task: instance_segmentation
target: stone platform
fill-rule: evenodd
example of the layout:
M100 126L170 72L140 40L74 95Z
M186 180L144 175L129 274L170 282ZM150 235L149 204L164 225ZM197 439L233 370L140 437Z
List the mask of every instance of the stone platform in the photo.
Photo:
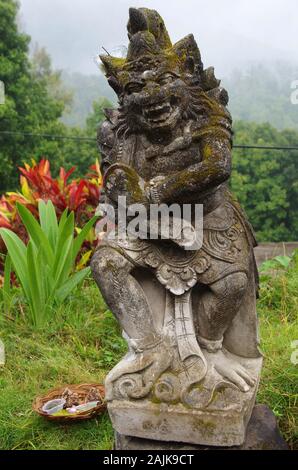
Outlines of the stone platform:
M262 358L250 359L237 357L229 353L233 360L240 363L256 382L246 393L241 392L238 388L228 382L224 382L214 368L210 368L203 386L196 388L190 393L187 405L180 403L156 403L152 400L147 399L137 400L114 400L108 404L108 411L115 431L122 435L127 435L150 440L177 442L183 442L196 445L229 447L242 445L245 440L246 430L255 403L262 363Z
M173 450L177 451L182 450L192 450L196 451L205 450L214 450L218 449L225 450L289 450L289 447L281 435L278 428L275 416L271 410L265 405L256 405L253 410L251 418L247 428L245 442L241 446L227 447L217 447L203 446L174 442L164 442L126 436L115 432L115 450Z

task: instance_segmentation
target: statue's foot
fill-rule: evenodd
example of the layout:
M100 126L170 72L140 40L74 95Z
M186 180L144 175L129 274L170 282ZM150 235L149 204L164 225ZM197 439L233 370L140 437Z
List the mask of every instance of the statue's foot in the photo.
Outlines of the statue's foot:
M168 368L172 361L172 353L170 348L166 347L164 343L160 343L148 349L133 351L133 350L124 357L108 375L106 379L106 394L107 400L113 399L114 383L123 396L128 396L131 398L141 398L146 396L150 391L153 385L160 375Z
M227 354L224 349L220 349L214 352L209 352L206 350L204 350L204 354L207 360L209 367L213 367L221 376L227 379L238 387L242 392L247 392L255 385L255 381L243 366L242 366L236 361L231 358Z

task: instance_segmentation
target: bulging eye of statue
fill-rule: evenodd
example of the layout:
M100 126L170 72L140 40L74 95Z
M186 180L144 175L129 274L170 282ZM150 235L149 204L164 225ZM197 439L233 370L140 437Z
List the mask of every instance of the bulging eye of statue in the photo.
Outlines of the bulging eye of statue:
M158 82L162 86L172 82L175 78L172 74L168 73L167 74L163 74L163 75L159 77Z
M144 85L143 83L139 82L132 82L127 85L126 85L125 89L128 95L129 94L136 93L140 92L143 89Z

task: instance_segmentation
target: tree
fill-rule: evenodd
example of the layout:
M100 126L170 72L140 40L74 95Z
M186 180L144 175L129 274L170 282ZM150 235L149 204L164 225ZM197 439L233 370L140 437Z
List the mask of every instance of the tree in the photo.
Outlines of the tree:
M51 58L44 47L40 47L37 43L35 43L31 60L32 72L31 72L34 78L44 84L51 98L58 102L62 103L65 113L70 110L73 103L73 92L67 89L62 79L62 70L53 70Z
M87 117L86 122L86 130L88 135L96 135L98 128L102 122L106 119L104 112L105 108L109 108L113 107L109 100L105 98L101 98L98 100L93 102L93 110L91 114Z
M297 181L298 169L298 151L261 150L257 149L234 149L233 156L232 189L245 209L257 235L258 241L292 241L298 239L298 209L297 205L298 195L298 185ZM251 144L263 146L295 146L298 142L298 132L293 130L278 131L268 124L260 124L237 121L234 127L236 144Z
M67 169L70 166L75 165L77 168L75 175L80 176L86 174L90 165L92 165L99 156L99 152L96 141L97 130L101 123L105 120L104 109L112 107L111 103L106 98L101 98L93 103L93 112L87 117L85 126L83 129L77 128L68 128L68 136L79 140L68 140L63 142L62 150L60 160ZM91 139L89 140L85 140L86 137Z
M0 106L0 194L18 186L18 173L17 168L33 158L37 161L46 157L51 163L53 175L57 174L60 166L64 166L66 170L73 166L78 167L74 176L81 176L87 172L89 167L98 157L98 151L96 143L96 128L104 118L103 108L111 106L107 99L94 103L93 112L89 117L84 129L74 128L69 128L61 122L61 117L66 107L70 105L71 95L62 83L61 72L52 70L51 59L44 48L35 47L31 62L28 55L30 38L18 30L17 22L18 2L14 0L0 0L0 79L5 85L5 104ZM35 134L45 134L62 137L62 139L46 138ZM94 141L83 140L86 135L94 137Z
M29 135L25 137L17 133L58 133L65 132L65 127L59 121L63 111L64 105L60 100L53 99L48 92L46 82L37 78L33 70L28 57L28 49L30 38L18 30L16 19L19 5L16 0L0 0L0 80L5 84L5 103L0 106L0 152L0 192L16 187L18 179L16 168L29 158L37 156L40 143L35 137Z

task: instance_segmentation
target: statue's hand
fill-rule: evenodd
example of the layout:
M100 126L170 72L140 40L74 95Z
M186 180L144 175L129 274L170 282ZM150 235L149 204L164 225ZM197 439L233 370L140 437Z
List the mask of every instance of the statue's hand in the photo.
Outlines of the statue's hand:
M113 164L107 171L104 177L104 182L105 192L108 197L115 205L117 207L119 203L118 197L122 196L126 197L126 206L137 203L146 204L148 201L145 192L145 182L136 172L133 168L123 164Z

